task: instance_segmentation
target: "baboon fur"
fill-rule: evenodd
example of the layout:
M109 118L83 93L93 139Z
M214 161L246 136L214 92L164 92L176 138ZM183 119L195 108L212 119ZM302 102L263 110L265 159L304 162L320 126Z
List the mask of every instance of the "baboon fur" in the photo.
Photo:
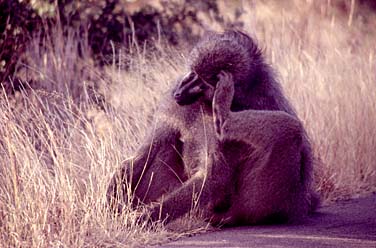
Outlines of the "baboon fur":
M302 124L298 119L282 111L248 110L236 112L229 111L234 93L234 84L231 73L220 72L213 100L213 115L217 144L212 161L211 178L212 184L210 201L212 209L212 222L229 225L242 224L270 223L297 220L311 211L312 191L306 180L306 175L302 174L306 165L312 163L309 147ZM228 206L227 201L231 202L229 209L221 210L222 205Z
M240 199L258 206L257 198L247 198L247 194L242 195L243 190L251 188L255 190L265 187L263 194L269 191L267 173L259 176L257 180L246 175L239 175L239 169L229 169L221 177L234 179L234 190L217 197L213 196L213 190L221 185L213 179L215 163L220 163L217 150L226 151L222 157L226 162L229 157L226 152L232 153L235 157L246 151L218 147L218 140L214 128L212 103L215 87L219 79L218 76L221 71L231 74L234 85L234 94L230 108L233 113L245 110L277 110L285 112L296 119L296 114L283 93L270 68L264 61L260 51L249 36L239 31L227 31L223 33L210 33L192 49L189 59L188 75L179 79L177 83L165 96L155 114L154 125L133 158L124 162L111 181L108 189L107 196L111 207L120 210L127 202L133 205L141 202L146 204L158 202L151 210L151 219L156 220L160 218L169 221L179 217L190 211L193 202L197 206L207 208L216 213L212 214L213 218L227 217L229 225L262 223L262 219L250 217L243 223L235 216L231 219L224 213L231 213ZM252 156L254 163L273 163L282 159L271 156L284 156L286 150L297 142L290 144L288 138L284 141L278 138L280 130L276 130L275 137L273 132L265 133L264 123L273 122L267 114L265 121L260 113L260 123L246 124L253 127L252 133L255 137L254 143L268 139L268 146L264 147L266 143L260 143L259 157ZM300 126L300 142L304 144L306 160L295 173L299 173L301 191L306 194L301 200L302 207L297 210L296 216L302 216L317 206L318 199L311 191L312 162L310 146L306 135ZM280 189L285 191L294 190L289 182L290 178L278 178L286 181L287 187ZM292 208L296 206L288 199L284 201L275 201L285 204ZM269 155L269 160L264 160L264 153ZM240 204L239 207L247 208L248 204ZM252 147L241 145L242 149ZM269 208L274 209L274 202Z

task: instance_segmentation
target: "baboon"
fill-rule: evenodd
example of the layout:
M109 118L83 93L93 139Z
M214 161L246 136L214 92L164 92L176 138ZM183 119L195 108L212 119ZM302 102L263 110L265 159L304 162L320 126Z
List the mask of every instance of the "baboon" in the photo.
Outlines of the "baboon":
M211 33L205 36L192 50L189 57L189 72L169 91L161 102L155 116L154 125L133 159L125 161L122 166L115 174L110 183L107 194L110 205L116 209L120 209L124 203L131 201L129 192L133 193L133 204L140 202L147 204L153 202L163 203L161 207L157 205L151 209L151 218L155 220L161 218L167 221L172 220L188 212L194 202L201 206L213 205L212 188L218 185L211 175L214 171L212 163L217 162L216 151L218 144L214 129L212 104L215 88L219 79L218 75L222 71L232 75L234 86L234 96L232 100L230 110L236 112L252 109L257 110L276 110L283 111L296 118L295 112L284 95L270 68L264 61L261 53L251 38L242 32L229 30L223 33ZM302 180L308 188L311 181L312 162L307 162L300 170ZM229 200L227 204L218 204L212 207L222 214L231 210L234 200ZM262 137L264 131L261 125L253 128L253 133L259 132L257 137ZM312 156L307 138L304 134L302 138L306 144L307 156ZM237 171L228 166L228 178L232 177ZM232 148L237 155L244 151L236 150L236 144ZM234 188L241 187L243 182L237 181ZM224 198L234 198L233 191ZM228 156L223 156L224 162ZM220 198L219 202L226 203Z
M237 112L230 111L231 104L234 93L234 84L231 74L221 71L213 99L213 117L217 142L216 148L213 157L210 181L213 181L209 189L210 200L212 211L212 222L229 225L240 224L250 224L297 220L311 211L312 191L304 173L307 165L313 162L302 124L298 119L282 111L248 110ZM227 206L230 200L230 205L225 211L221 211L223 204Z

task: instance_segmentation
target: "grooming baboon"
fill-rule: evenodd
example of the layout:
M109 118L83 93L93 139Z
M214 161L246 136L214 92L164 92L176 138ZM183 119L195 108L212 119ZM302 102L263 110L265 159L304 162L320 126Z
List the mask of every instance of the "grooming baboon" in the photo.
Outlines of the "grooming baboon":
M217 138L214 131L212 109L212 101L215 87L220 71L224 71L232 75L235 93L231 105L231 111L236 112L249 109L264 110L281 110L291 115L296 116L288 101L284 96L279 83L275 80L270 68L263 61L261 53L251 38L243 33L235 31L227 31L221 34L213 33L208 35L194 47L190 55L189 64L189 71L165 97L156 113L154 127L141 146L137 151L134 159L126 161L111 181L108 192L108 198L112 206L118 207L129 199L127 192L132 191L136 199L144 203L148 203L156 201L163 202L162 208L155 207L152 211L152 219L167 218L171 220L182 215L190 210L193 201L203 206L207 205L212 198L211 191L212 185L218 185L215 180L205 180L211 177L213 160L216 161ZM310 186L312 166L310 162L301 167L301 177L307 187ZM228 206L213 206L223 212L231 208L232 203L230 200ZM260 132L258 137L263 135L264 129L255 126L254 133ZM311 156L308 142L304 134L302 138L307 144L307 156ZM243 151L233 150L238 154ZM229 168L228 173L234 173ZM242 185L238 181L235 185Z

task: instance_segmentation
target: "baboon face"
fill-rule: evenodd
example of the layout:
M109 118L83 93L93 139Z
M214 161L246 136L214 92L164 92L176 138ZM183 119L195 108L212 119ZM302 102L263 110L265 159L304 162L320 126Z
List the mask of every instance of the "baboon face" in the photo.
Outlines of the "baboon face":
M205 101L211 102L212 98L213 98L215 86L218 80L217 74L211 75L205 75L205 77L200 76L195 72L190 72L180 80L178 84L173 93L174 98L176 102L180 105L189 105L195 102L200 99L202 99Z

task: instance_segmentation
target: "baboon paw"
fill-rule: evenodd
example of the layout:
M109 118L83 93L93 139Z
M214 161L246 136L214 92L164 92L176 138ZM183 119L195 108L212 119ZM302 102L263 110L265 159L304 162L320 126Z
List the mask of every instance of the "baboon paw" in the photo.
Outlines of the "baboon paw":
M226 91L230 90L233 85L233 78L232 74L224 71L221 71L218 75L219 80L218 83L218 89L221 88Z

